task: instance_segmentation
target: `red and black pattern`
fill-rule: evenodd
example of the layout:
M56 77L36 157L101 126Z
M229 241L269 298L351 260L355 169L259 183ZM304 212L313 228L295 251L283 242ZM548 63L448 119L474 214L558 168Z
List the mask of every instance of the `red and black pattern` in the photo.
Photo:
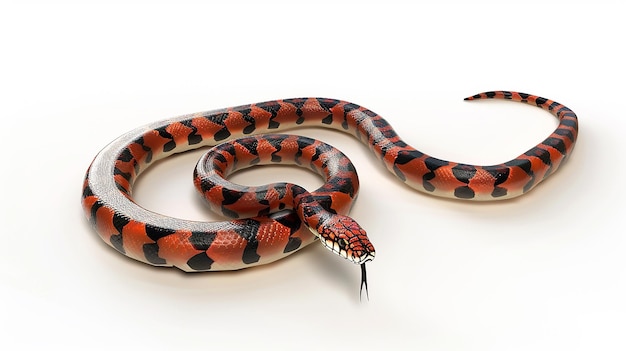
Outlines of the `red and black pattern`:
M123 135L104 148L96 157L87 172L83 188L82 202L86 215L104 241L128 256L153 265L175 266L187 271L238 269L274 261L312 242L315 238L294 213L320 223L329 220L316 213L321 208L302 205L312 198L330 213L335 212L337 216L348 211L350 204L339 201L339 197L351 197L342 189L324 199L302 195L303 188L293 186L258 188L259 193L246 195L234 194L219 184L221 194L217 197L219 210L227 215L240 217L230 221L209 223L182 220L153 213L137 205L132 199L132 183L145 168L159 159L180 152L204 146L209 146L251 134L259 134L301 126L324 126L350 132L369 147L397 177L413 188L434 195L462 199L481 200L506 199L524 194L557 170L573 149L578 131L577 116L568 108L551 100L523 93L499 91L475 95L465 100L492 98L507 99L537 106L554 114L560 120L557 129L538 145L510 161L493 166L476 166L441 160L422 153L402 141L387 122L374 112L349 102L320 98L285 99L184 116L151 124ZM225 176L236 168L228 163L231 151L236 154L237 168L266 159L276 163L284 158L277 150L292 142L282 141L272 146L265 146L269 139L253 138L247 142L235 141L215 155L215 167ZM330 248L347 246L340 235L325 234L326 229L316 230L317 235L335 240L332 244L325 243ZM300 158L307 167L322 167L314 158L321 158L323 153L306 156L296 155L294 163ZM257 217L245 218L239 213L241 204L256 201L259 206L250 212ZM265 203L269 194L284 192L288 195L276 203ZM333 225L337 227L357 228L342 219ZM332 192L338 184L331 183L318 190ZM292 205L296 212L284 211L272 212ZM211 193L211 189L199 187L203 193ZM348 172L343 170L339 179L345 179ZM355 195L359 184L353 181ZM290 205L287 200L297 200Z
M294 210L307 226L313 230L327 248L356 263L363 263L374 257L374 249L365 232L354 220L346 216L358 191L358 180L355 168L348 158L338 150L329 145L316 140L300 136L277 134L268 134L238 139L218 145L205 154L200 160L194 172L194 182L197 189L208 201L214 211L232 218L264 216L287 209ZM255 187L242 186L228 182L225 178L236 170L256 165L270 164L279 162L296 164L302 167L309 168L324 177L325 181L324 185L312 193L297 185L288 183L277 183Z

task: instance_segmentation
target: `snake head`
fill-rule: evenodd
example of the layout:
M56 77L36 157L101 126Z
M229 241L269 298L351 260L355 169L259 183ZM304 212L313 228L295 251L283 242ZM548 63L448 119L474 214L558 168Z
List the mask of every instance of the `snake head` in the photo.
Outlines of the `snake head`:
M318 227L319 237L322 244L327 248L337 254L357 264L362 264L375 258L375 250L372 244L369 240L365 231L356 221L349 217L337 214L323 220Z

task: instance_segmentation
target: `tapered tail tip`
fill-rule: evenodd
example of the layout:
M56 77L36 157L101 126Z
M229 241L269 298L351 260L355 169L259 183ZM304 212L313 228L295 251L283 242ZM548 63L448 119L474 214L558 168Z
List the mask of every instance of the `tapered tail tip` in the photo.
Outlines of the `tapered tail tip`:
M474 95L464 98L465 101L478 99L481 98L480 94L475 94L477 95Z

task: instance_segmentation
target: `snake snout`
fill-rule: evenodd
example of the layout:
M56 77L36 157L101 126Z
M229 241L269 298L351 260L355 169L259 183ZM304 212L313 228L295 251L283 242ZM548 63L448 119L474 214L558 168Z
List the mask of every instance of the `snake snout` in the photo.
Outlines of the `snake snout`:
M355 253L352 258L351 261L352 261L357 264L363 264L367 262L372 261L375 257L375 252L372 247L371 243L368 242L364 247L371 247L371 250L368 248Z
M375 257L375 252L368 252L366 255L362 256L359 262L358 263L360 264L372 261Z

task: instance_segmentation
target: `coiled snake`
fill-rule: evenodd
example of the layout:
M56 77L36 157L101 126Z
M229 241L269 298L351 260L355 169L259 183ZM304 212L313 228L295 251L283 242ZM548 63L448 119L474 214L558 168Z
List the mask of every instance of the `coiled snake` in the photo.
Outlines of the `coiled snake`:
M389 170L410 187L432 195L469 200L490 200L507 199L524 194L557 170L573 149L578 131L577 117L570 109L552 100L518 92L496 91L474 95L465 100L491 98L506 99L535 105L554 114L560 120L556 130L536 146L508 162L490 166L478 166L445 161L427 155L406 144L383 118L370 110L349 102L322 98L305 98L278 100L188 115L158 122L130 131L112 142L97 155L88 169L83 186L82 205L89 221L104 241L126 256L156 266L174 266L186 271L234 270L268 263L287 256L319 238L324 247L362 266L362 288L365 283L365 262L373 259L375 252L363 229L352 219L346 216L358 191L358 181L354 167L341 152L324 143L304 137L275 134L257 135L300 126L320 126L338 129L350 133L370 148ZM220 222L200 222L169 217L152 212L135 203L131 194L135 178L155 161L179 152L224 143L203 156L194 173L194 185L209 201L213 209L234 219ZM229 183L224 178L233 171L254 165L287 162L313 169L327 179L320 189L310 192L297 185L282 183L256 187L246 187Z

